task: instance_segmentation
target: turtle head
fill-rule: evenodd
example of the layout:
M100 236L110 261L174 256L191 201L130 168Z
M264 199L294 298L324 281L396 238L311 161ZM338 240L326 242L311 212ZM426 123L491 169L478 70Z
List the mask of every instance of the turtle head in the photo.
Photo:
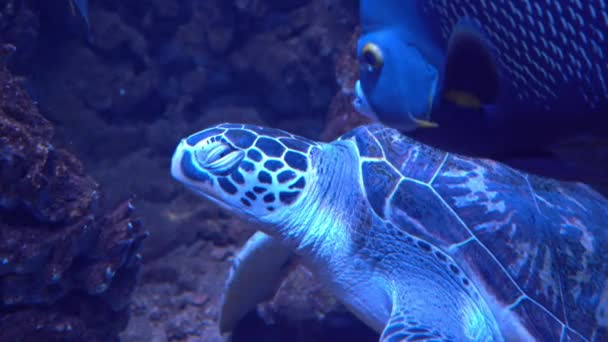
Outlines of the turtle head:
M306 190L310 165L309 154L316 143L307 139L294 136L284 131L243 124L222 124L196 133L182 140L173 155L171 169L172 176L195 192L238 214L255 218L270 223L281 213L297 204Z

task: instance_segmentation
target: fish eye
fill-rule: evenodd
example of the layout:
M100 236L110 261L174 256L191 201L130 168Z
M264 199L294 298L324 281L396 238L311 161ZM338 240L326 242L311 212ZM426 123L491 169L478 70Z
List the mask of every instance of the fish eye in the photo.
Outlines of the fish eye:
M383 55L381 50L379 46L375 44L370 42L365 45L362 50L362 62L366 64L370 70L378 70L383 67L384 62Z

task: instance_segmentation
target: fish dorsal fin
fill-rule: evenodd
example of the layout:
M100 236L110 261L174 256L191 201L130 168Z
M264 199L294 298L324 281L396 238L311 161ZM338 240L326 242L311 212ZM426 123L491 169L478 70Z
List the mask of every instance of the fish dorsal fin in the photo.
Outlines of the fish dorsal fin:
M443 99L460 106L478 108L484 105L495 104L499 95L500 79L495 51L480 26L468 19L462 19L455 27L449 39L442 91Z

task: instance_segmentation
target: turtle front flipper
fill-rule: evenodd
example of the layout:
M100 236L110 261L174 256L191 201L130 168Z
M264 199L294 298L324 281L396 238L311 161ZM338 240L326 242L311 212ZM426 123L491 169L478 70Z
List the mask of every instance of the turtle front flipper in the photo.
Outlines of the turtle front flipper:
M406 308L396 307L382 333L380 338L380 342L424 341L428 342L469 341L502 341L501 337L490 330L480 330L478 336L466 336L466 333L459 336L454 336L443 332L451 329L444 326L431 326L420 322L414 315L410 314ZM455 323L456 321L444 318L445 323ZM444 315L446 312L436 311L435 314L439 316Z
M415 341L439 342L456 341L491 341L496 342L505 341L495 318L488 306L481 299L474 289L464 289L439 273L434 279L419 284L415 276L397 281L389 281L392 285L392 310L381 335L380 342Z
M429 341L446 342L450 340L437 331L429 327L420 324L408 317L407 311L398 310L392 314L380 338L380 342L420 341Z
M259 303L272 298L285 275L289 269L291 262L295 257L291 249L285 246L279 241L262 232L258 231L249 239L234 259L224 289L222 297L219 320L219 328L222 335L231 333L240 319L242 318Z

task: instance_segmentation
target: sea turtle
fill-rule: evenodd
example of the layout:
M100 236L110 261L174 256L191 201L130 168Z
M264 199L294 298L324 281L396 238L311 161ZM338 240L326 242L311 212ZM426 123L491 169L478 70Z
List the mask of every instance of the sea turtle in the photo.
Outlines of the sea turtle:
M317 142L275 129L243 124L220 124L185 138L178 145L172 159L171 174L196 193L247 219L258 231L234 265L224 297L220 327L225 333L253 302L265 299L276 285L285 264L294 253L342 303L366 324L382 334L381 341L608 341L608 200L586 185L556 181L523 173L492 160L469 158L430 147L378 123L356 128L331 143ZM258 270L265 276L251 276Z

